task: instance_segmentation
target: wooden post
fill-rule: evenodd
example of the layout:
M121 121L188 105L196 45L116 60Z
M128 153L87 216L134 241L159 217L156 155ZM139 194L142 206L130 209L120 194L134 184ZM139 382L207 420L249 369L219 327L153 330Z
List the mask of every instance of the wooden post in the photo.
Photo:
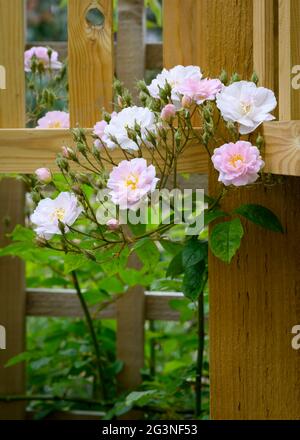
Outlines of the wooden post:
M141 285L129 289L125 295L117 302L117 357L124 362L124 366L118 378L121 389L129 389L134 388L141 383L141 375L140 371L144 364L144 335L145 313L145 298L144 289ZM131 93L135 96L136 92L135 88L136 80L144 77L145 54L144 33L145 15L144 4L144 0L119 0L119 21L117 51L117 71L118 77L129 89ZM136 255L132 254L129 261L129 267L139 270L140 263ZM134 417L131 413L130 417Z
M25 283L24 264L17 258L5 257L0 259L0 324L6 327L6 350L0 350L0 394L23 394L25 389L25 372L23 363L13 367L5 368L4 366L10 358L24 351L25 329ZM0 128L12 128L24 127L25 123L24 67L24 6L22 0L0 0L0 65L4 65L6 72L6 90L0 90ZM16 224L22 224L24 220L24 192L23 185L14 179L3 179L0 184L0 247L4 246L8 241L5 236L9 232L11 232ZM14 403L8 404L0 403L0 420L23 419L25 415L25 407L23 403Z
M117 57L116 61L118 77L132 93L136 97L137 95L136 84L137 80L143 79L145 71L145 43L144 39L145 31L145 15L144 0L119 0L118 5L118 16L117 49Z
M245 237L240 251L229 266L210 255L209 262L210 309L210 366L211 388L211 415L213 419L300 419L300 354L291 348L291 328L300 322L300 253L298 247L300 240L299 218L300 214L300 193L299 178L289 178L281 184L268 188L260 187L235 191L225 200L223 208L228 210L242 203L260 203L272 209L280 218L286 230L284 235L276 234L245 223ZM266 86L272 86L276 80L276 34L272 23L276 24L277 2L261 0L194 0L193 18L186 12L187 2L165 0L165 47L164 51L166 67L177 64L184 59L185 63L199 64L207 75L216 76L223 67L230 73L237 71L244 78L249 78L253 69L253 39L256 51L261 44L261 53L255 53L256 68L261 74ZM281 11L289 9L289 18L283 15L279 43L287 45L289 60L296 60L299 29L296 25L299 14L299 1L283 0L280 4ZM215 173L210 171L210 190L212 194L218 192ZM187 45L187 41L191 43L188 56L183 51ZM290 79L290 63L283 68ZM285 97L290 93L290 86L283 91ZM260 36L252 36L258 28ZM289 115L299 117L295 110ZM169 10L173 18L170 22L168 16ZM292 100L297 92L291 91ZM264 66L259 60L265 60Z
M68 58L69 66L68 70L69 86L69 103L71 122L71 126L76 126L77 122L82 127L92 127L100 118L101 111L104 106L107 111L112 110L112 104L113 58L112 11L112 0L72 0L68 5ZM89 20L89 11L97 12L103 15L103 24L93 25Z

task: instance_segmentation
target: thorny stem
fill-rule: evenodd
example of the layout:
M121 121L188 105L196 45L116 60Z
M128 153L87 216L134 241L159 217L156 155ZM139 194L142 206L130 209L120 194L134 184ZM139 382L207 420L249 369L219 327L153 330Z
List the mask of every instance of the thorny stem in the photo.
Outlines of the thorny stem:
M102 364L101 355L96 333L90 313L88 307L84 298L81 290L76 272L72 270L71 274L73 283L79 299L85 316L91 337L94 348L96 358L97 366L98 379L102 397L104 401L106 400L107 396L106 397L105 381Z
M198 344L196 366L196 373L195 394L195 416L198 417L201 415L202 407L202 377L203 363L204 341L204 300L203 289L202 289L199 296L198 301L198 305L197 309L198 315Z

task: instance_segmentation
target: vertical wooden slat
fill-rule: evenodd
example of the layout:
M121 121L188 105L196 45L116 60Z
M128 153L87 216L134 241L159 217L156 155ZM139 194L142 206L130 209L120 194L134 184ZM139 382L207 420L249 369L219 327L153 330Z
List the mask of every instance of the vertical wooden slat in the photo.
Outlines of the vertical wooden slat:
M279 78L279 99L280 103L279 108L279 119L283 120L300 119L300 107L299 90L295 89L291 86L292 74L292 66L299 65L300 55L299 28L300 18L300 0L279 0Z
M240 251L229 266L210 255L209 262L210 309L210 364L211 386L211 416L215 419L300 419L300 354L291 349L291 327L300 322L300 255L297 244L300 239L300 232L297 220L300 213L300 201L299 178L287 178L284 183L270 188L242 189L231 193L224 201L223 208L229 210L242 203L258 203L267 206L278 215L287 231L284 235L274 234L244 222L245 237ZM188 40L198 42L199 46L185 62L199 64L207 74L217 75L223 67L230 73L237 71L244 78L249 78L253 69L252 33L258 32L254 39L256 47L264 52L255 54L256 70L269 87L278 74L267 70L276 68L276 47L272 48L276 34L271 31L270 23L276 22L276 1L271 9L264 0L260 0L253 6L252 0L196 0L190 32L188 25L191 16L185 17L185 7L181 1L165 0L165 64L170 67L185 58L176 36L184 32ZM210 172L210 191L212 195L219 193L215 173ZM292 37L299 40L297 29L293 28ZM172 11L172 24L168 20L168 10ZM291 12L292 22L297 16L297 10ZM270 16L273 10L275 17Z
M143 286L135 286L127 291L117 305L117 357L124 362L124 366L118 378L121 389L132 389L139 385L141 381L141 375L140 371L144 364L144 334L145 312L145 298ZM117 50L117 71L118 77L128 88L135 98L136 94L135 84L137 79L142 79L144 76L145 60L145 52L144 31L145 19L144 0L119 0L118 11L119 14ZM132 254L129 261L129 267L138 270L141 265L136 255ZM135 417L131 413L129 417Z
M78 122L81 127L87 127L91 126L100 119L100 112L104 106L108 112L112 107L113 56L112 10L112 0L73 0L68 3L68 55L69 71L68 69L71 125L75 126ZM86 18L88 10L98 9L104 15L104 22L102 26L93 26Z
M266 87L272 88L278 97L278 1L270 0L253 0L253 61L254 69L259 76L259 82Z
M25 373L23 364L8 368L4 368L5 363L13 356L24 351L25 319L25 283L24 264L17 258L4 257L0 259L0 324L6 327L6 350L0 350L0 394L19 394L24 392L25 386ZM14 128L24 127L25 122L24 71L24 6L22 0L0 0L0 64L6 68L6 90L0 90L0 128ZM22 184L13 179L3 179L0 184L0 247L8 243L5 234L11 231L15 225L24 221L24 190ZM0 404L0 420L17 419L23 419L25 415L24 403Z
M122 80L127 88L136 96L137 92L135 87L136 81L144 78L145 62L145 43L144 39L145 31L145 15L144 0L118 0L118 22L117 45L117 57L116 61L117 67L117 77Z
M145 313L145 301L144 288L141 286L136 286L130 288L117 304L117 357L124 362L124 366L118 377L120 389L133 389L141 383L141 369L144 365L144 335ZM134 253L129 261L129 267L138 270L139 263Z

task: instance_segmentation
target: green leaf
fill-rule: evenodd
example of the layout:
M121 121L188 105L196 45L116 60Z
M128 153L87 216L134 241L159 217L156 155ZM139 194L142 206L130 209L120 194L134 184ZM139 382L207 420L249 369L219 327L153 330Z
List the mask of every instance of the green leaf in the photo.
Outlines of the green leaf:
M164 365L164 374L169 374L177 370L182 368L186 368L186 362L179 360L171 360Z
M265 207L261 205L253 204L245 204L236 208L234 212L242 216L256 224L267 229L277 232L282 232L283 234L284 230L278 218L272 211Z
M206 209L204 212L204 225L206 226L213 221L218 218L225 217L229 215L223 211L216 209L218 210L214 210L210 211Z
M149 238L145 238L140 240L133 246L133 248L141 261L144 265L145 267L150 268L155 267L159 261L160 257L160 253L155 243Z
M13 242L0 250L0 256L8 256L6 255L18 256L22 258L26 259L26 257L30 252L30 247L29 247L27 242Z
M214 226L211 232L209 241L210 247L215 256L219 258L223 261L229 263L236 252L240 246L241 240L244 234L243 227L239 218L235 218L235 219L228 221L220 223Z
M207 244L206 242L202 242L196 238L192 238L186 242L184 249L183 247L182 256L182 263L184 268L188 267L186 266L191 266L196 264L202 260L206 259L207 255Z
M182 250L182 244L179 242L169 240L165 239L161 239L160 242L165 251L172 255L175 255Z
M142 406L150 402L157 393L157 390L149 390L147 391L134 391L129 394L126 398L125 404L128 406Z
M145 274L139 270L132 269L128 267L125 269L120 270L120 276L123 282L129 286L131 287L134 286L138 285L145 286L149 286L153 280L153 274Z
M7 363L6 362L5 367L8 367L13 366L19 363L24 362L28 360L30 360L31 356L29 352L23 352L9 359Z
M168 267L166 274L167 277L169 277L173 278L183 273L184 270L182 262L182 251L181 251L172 259Z
M65 255L64 260L64 271L66 274L78 269L83 266L88 262L90 261L84 255L69 253Z
M206 281L206 265L203 260L198 263L194 265L185 268L183 280L182 290L184 295L188 298L193 301L197 300L200 293L203 289L205 285Z
M105 278L98 283L99 290L100 289L102 289L108 292L109 293L122 293L124 290L124 286L120 280L114 276L110 277Z
M14 230L10 235L13 240L16 241L33 241L36 235L32 230L21 225L17 225Z

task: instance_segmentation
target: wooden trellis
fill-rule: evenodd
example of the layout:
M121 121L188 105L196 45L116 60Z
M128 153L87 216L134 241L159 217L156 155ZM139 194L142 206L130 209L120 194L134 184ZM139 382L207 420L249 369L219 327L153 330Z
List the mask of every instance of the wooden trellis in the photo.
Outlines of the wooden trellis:
M291 88L291 67L300 62L300 0L164 0L164 63L167 68L177 64L199 64L207 75L216 76L223 67L230 73L237 71L246 79L255 68L262 84L279 92L279 121L264 124L266 171L286 176L283 184L267 189L259 187L234 192L225 203L228 209L242 202L264 203L279 215L287 232L282 236L246 225L247 237L230 267L210 256L209 279L210 290L211 412L213 418L247 419L300 418L300 355L291 348L291 327L300 322L300 227L300 181L300 163L300 108L299 91ZM72 143L68 130L46 130L24 129L24 87L23 54L24 47L23 0L0 0L0 64L7 68L7 89L0 92L0 172L33 172L37 167L46 166L53 168L53 160L61 145ZM71 124L91 127L99 117L99 108L104 105L109 110L112 100L111 87L114 68L112 30L112 0L69 0L69 71ZM18 260L0 259L0 323L7 327L7 352L0 351L0 393L21 393L24 389L24 371L21 365L5 371L2 366L5 359L23 350L24 326L26 303L23 266ZM134 386L139 380L139 368L142 363L143 325L150 301L136 288L118 304L116 312L119 323L119 354L125 361L126 367L123 382ZM11 216L11 224L22 221L22 188L19 183L6 181L1 184L0 217ZM211 192L216 191L216 178L199 146L193 145L179 165L179 171L209 173ZM91 28L85 20L87 9L98 8L103 12L105 19L103 28ZM24 405L14 404L9 406L0 405L0 418L24 418ZM27 292L27 310L36 310L35 300L45 305L41 298L42 292ZM125 350L124 339L133 338L138 349ZM131 0L132 6L141 7L141 0ZM138 22L137 27L142 37L143 24ZM126 36L125 30L119 37L124 44ZM124 310L128 314L124 320Z

